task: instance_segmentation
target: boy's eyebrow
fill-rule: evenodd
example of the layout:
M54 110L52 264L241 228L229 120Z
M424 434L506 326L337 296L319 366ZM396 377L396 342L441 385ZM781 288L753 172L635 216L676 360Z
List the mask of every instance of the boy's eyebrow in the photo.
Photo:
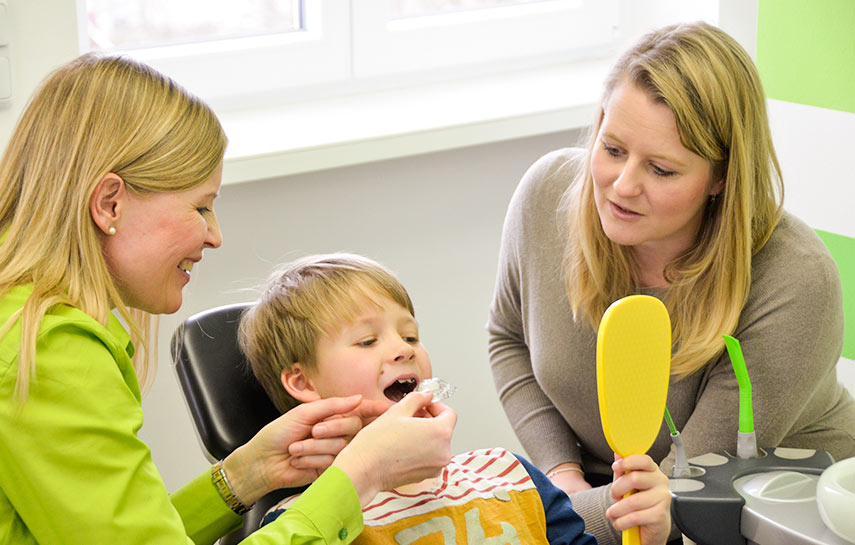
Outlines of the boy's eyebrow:
M397 327L413 325L417 331L419 326L417 320L413 316L407 316L400 319Z

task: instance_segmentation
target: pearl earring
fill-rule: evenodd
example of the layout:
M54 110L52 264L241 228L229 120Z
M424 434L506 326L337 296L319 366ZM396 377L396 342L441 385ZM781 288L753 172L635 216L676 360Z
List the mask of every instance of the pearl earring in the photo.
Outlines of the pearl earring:
M114 226L110 226L107 231L109 235L113 235L117 232L115 227Z

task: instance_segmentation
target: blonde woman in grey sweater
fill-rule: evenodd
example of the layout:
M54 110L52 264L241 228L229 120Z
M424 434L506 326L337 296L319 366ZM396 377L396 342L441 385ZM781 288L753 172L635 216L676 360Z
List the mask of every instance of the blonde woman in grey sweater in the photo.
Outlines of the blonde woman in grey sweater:
M608 78L587 149L562 149L545 155L528 170L512 198L505 221L496 287L488 322L490 363L499 395L510 422L532 461L569 495L600 544L620 543L620 536L602 515L610 502L611 454L599 421L595 369L596 329L608 304L629 294L644 293L661 298L671 314L674 341L668 407L684 438L689 456L735 448L738 424L738 388L721 335L730 334L740 339L753 383L756 434L760 445L824 449L837 459L855 456L855 402L835 376L844 336L840 276L824 245L807 225L782 210L783 185L770 134L761 84L752 60L730 36L707 23L671 26L649 33L619 59ZM667 474L674 457L665 425L649 453Z

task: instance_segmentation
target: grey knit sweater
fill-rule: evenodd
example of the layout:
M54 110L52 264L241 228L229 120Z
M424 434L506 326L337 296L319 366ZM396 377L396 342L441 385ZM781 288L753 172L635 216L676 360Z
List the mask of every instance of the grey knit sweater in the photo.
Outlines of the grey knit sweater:
M565 219L556 206L586 156L581 149L561 149L543 156L528 170L511 200L504 225L496 286L488 323L490 365L504 410L530 459L544 472L563 462L581 462L585 471L609 474L613 455L603 435L599 418L595 366L596 333L587 325L574 322L563 286L562 257L568 239ZM843 341L843 316L840 278L836 266L820 240L807 225L786 213L767 244L752 260L752 283L749 298L733 335L740 340L752 382L755 428L759 445L825 449L837 460L855 455L855 401L837 381L836 368ZM738 424L738 386L726 353L691 376L670 385L667 404L686 445L688 457L721 450L735 452ZM608 486L572 495L573 504L601 545L620 544L620 535L612 529L602 513L610 503ZM668 428L664 424L649 454L667 472L673 463Z

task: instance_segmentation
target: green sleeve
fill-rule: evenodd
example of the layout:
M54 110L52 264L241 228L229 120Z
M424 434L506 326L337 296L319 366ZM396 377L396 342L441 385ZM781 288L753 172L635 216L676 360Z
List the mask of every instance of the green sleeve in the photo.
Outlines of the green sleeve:
M328 469L281 515L274 521L255 532L242 542L247 545L314 545L325 544L346 545L353 541L363 529L363 519L359 499L353 486L346 474L333 465Z
M241 526L242 518L233 512L223 500L213 484L209 468L182 488L174 492L171 496L172 503L178 512L184 524L186 532L196 544L209 544Z

